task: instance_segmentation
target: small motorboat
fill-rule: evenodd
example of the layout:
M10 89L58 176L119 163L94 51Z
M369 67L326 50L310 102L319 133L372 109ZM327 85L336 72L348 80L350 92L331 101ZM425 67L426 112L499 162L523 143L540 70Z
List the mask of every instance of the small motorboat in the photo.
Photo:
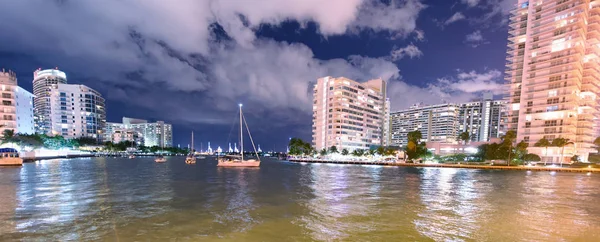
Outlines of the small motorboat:
M185 163L188 164L195 164L196 162L196 157L195 157L191 154L187 156L185 160Z
M165 157L161 155L162 156L158 156L155 158L155 162L160 163L166 162L166 158Z
M131 156L130 154L128 158L130 159L134 159L137 157L135 155L131 154Z

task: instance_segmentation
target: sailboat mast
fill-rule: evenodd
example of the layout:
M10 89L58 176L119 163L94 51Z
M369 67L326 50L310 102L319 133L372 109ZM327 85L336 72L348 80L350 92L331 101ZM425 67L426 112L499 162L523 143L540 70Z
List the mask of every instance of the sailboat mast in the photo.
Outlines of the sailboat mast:
M242 117L242 104L239 104L240 114L240 142L241 148L240 146L241 153L240 151L241 157L242 162L243 160L243 129L242 122L243 124Z
M191 139L191 151L193 155L194 152L194 133L192 130Z

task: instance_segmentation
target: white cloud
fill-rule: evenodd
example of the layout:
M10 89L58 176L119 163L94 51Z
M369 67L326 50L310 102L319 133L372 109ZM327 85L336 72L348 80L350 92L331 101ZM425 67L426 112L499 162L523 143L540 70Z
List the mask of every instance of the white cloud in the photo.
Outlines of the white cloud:
M481 35L481 31L478 30L474 32L467 35L466 35L465 39L465 43L466 43L474 48L478 47L480 45L489 43L484 39L484 38L482 34Z
M264 0L260 2L228 0L211 1L179 0L176 5L168 1L152 0L58 1L34 0L29 1L7 1L0 10L0 23L9 23L0 33L0 38L4 40L0 50L36 54L39 61L53 67L58 66L99 82L88 83L84 80L69 80L74 83L84 83L104 90L108 97L149 109L155 109L165 120L185 113L185 120L200 122L214 122L219 118L212 112L235 109L235 103L241 100L251 103L257 112L272 108L279 111L300 110L309 115L312 82L324 75L345 76L362 80L379 77L389 80L400 78L398 67L384 59L353 56L344 59L322 60L315 58L310 48L302 44L292 44L257 38L256 31L263 24L277 25L287 20L295 20L303 24L313 20L318 26L318 31L325 37L364 30L388 32L404 38L413 33L422 38L422 31L416 31L416 21L424 5L418 0L394 0L388 5L375 0L288 0ZM218 23L231 41L214 31L214 23Z
M492 92L496 94L501 94L503 90L502 79L502 73L497 70L489 70L481 73L474 71L467 72L459 71L455 77L447 77L438 79L437 86L449 91L454 92L465 93L469 93Z
M394 48L391 52L390 54L392 61L396 61L401 59L405 57L410 57L411 59L417 57L419 57L423 55L422 51L416 46L412 44L409 44L408 46L401 48Z
M462 3L468 5L469 7L473 7L478 5L480 1L481 0L461 0Z
M444 22L444 25L448 25L457 21L462 20L466 18L461 12L456 12L456 13L452 15L449 19Z

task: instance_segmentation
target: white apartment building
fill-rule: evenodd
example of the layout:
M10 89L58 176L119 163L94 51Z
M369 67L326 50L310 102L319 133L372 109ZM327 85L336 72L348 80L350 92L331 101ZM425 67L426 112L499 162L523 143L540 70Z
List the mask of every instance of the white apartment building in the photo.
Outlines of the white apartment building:
M115 143L127 140L127 141L131 141L135 140L138 144L142 144L149 147L153 146L166 147L173 147L172 138L172 125L164 123L163 121L158 121L154 123L149 123L147 120L124 117L122 123L107 123L105 138L106 141L111 141Z
M447 103L435 105L414 105L408 109L391 113L391 145L404 146L408 143L407 137L407 133L417 130L421 131L422 135L422 141L429 142L435 142L443 144L455 144L459 142L458 138L461 132L468 132L470 137L470 142L485 142L495 138L499 138L504 134L503 129L504 110L506 106L506 101L498 100L492 100L492 95L485 95L483 100L464 103Z
M33 111L33 94L18 86L17 78L14 72L10 71L6 71L3 69L0 73L1 96L0 111L1 112L0 119L0 124L3 125L0 129L0 135L5 129L10 129L14 130L14 133L34 134Z
M68 84L58 83L50 86L49 105L50 103L50 113L49 117L50 123L50 135L60 135L68 139L83 137L93 138L101 142L106 121L105 101L102 97L100 93L84 85Z
M350 151L357 149L368 149L372 146L378 146L384 144L384 130L386 115L386 82L380 78L361 83L342 77L334 78L329 76L318 79L314 89L313 111L312 142L316 150L326 149L332 146L336 146L338 150L346 149Z
M408 109L394 112L390 114L391 126L391 143L395 146L406 146L408 142L407 134L418 129L422 135L422 141L448 143L456 142L459 132L458 128L459 124L459 104L444 103L443 104L424 106L418 104L412 106Z
M35 95L34 102L34 113L36 133L52 135L51 129L52 129L51 111L50 96L53 88L56 88L56 85L60 83L67 84L67 77L65 73L57 69L49 69L43 70L39 69L33 72L33 94Z
M459 104L459 134L463 132L468 132L470 137L470 141L475 142L485 142L495 138L499 138L504 135L504 127L505 109L508 102L504 100L493 100L493 96L490 94L485 94L483 100Z
M532 147L536 142L543 138L550 140L561 137L569 140L575 143L564 147L564 161L569 162L571 156L577 155L585 162L590 152L596 152L592 141L599 136L598 121L598 102L600 70L598 66L600 51L600 37L597 33L600 28L600 1L588 0L576 0L534 1L517 0L516 8L511 12L507 58L506 80L509 88L508 98L510 103L507 122L508 128L517 132L517 141L525 141L529 143L529 152L539 154L546 162L560 162L561 151L559 147L549 147L547 154L543 148Z

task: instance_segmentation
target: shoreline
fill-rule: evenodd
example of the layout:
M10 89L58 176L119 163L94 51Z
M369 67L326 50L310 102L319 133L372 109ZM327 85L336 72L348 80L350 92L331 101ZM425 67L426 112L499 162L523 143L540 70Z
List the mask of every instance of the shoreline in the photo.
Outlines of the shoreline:
M592 168L578 168L556 167L519 166L503 166L481 165L448 164L434 164L412 163L379 162L355 161L335 161L307 159L289 159L288 161L296 163L309 163L332 164L362 165L371 165L388 166L405 167L428 168L450 168L471 169L494 170L540 171L546 171L586 173L600 173L600 169Z

